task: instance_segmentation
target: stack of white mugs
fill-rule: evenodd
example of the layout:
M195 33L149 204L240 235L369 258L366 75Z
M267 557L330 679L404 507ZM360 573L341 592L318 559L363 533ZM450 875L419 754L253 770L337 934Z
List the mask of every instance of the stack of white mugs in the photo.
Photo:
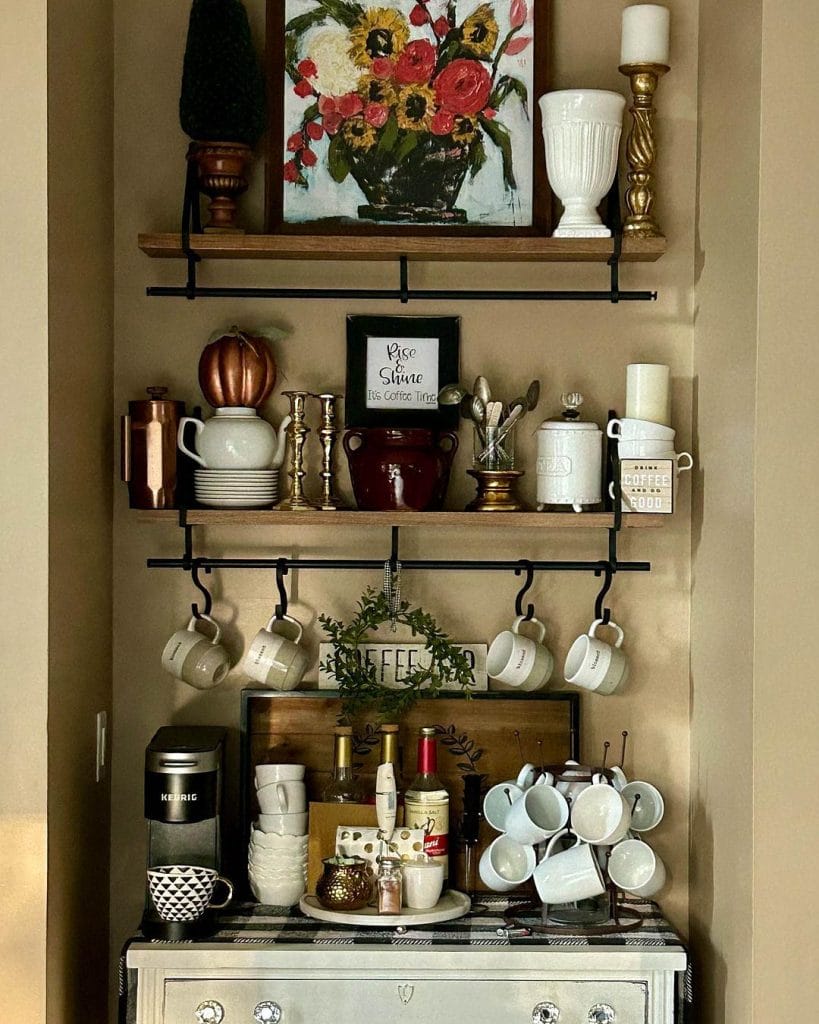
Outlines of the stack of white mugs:
M491 787L484 800L484 817L500 834L483 853L479 867L480 878L489 889L504 893L515 889L532 878L543 904L565 904L598 897L607 891L607 879L619 889L642 898L653 898L665 884L666 871L662 861L642 836L656 827L664 816L664 801L659 791L647 781L628 781L620 766L596 774L570 760L556 778L550 771L541 772L533 764L525 764L516 778Z
M251 889L256 899L263 904L279 906L291 906L298 903L306 888L308 825L304 765L290 764L259 764L255 770L254 781L260 813L251 828L248 856L248 872Z

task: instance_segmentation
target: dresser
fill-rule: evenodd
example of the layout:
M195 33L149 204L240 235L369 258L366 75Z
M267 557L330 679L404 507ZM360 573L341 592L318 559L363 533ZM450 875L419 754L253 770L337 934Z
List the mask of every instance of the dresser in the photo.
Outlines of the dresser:
M681 941L653 904L639 904L645 919L639 930L603 936L545 936L505 926L503 899L488 898L484 909L455 922L407 931L344 928L320 923L293 912L248 903L221 914L217 933L206 941L170 943L133 938L125 946L120 967L121 1024L402 1024L684 1024L689 994L686 953Z

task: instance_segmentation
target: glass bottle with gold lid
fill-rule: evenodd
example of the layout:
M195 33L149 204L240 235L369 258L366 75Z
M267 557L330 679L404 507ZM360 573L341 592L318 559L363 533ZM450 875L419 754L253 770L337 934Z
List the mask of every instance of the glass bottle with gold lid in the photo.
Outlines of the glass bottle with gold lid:
M354 773L352 759L353 748L352 743L353 738L351 726L337 726L334 731L334 764L332 778L324 790L323 795L324 802L343 803L360 803L362 799L362 791Z

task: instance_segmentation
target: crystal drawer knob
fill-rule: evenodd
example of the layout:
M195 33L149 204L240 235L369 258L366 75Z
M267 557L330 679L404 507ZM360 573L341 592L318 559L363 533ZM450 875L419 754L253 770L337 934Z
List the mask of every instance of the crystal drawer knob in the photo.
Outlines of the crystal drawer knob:
M201 1003L197 1008L195 1012L195 1016L198 1024L220 1024L224 1017L224 1010L222 1006L218 1001L212 1000L208 1000Z
M258 1004L254 1010L254 1019L261 1024L278 1024L282 1018L282 1012L281 1008L277 1003L269 1001L265 1001Z
M556 1005L550 1002L543 1002L538 1004L533 1008L532 1015L532 1024L557 1024L560 1017L560 1010Z
M614 1009L609 1004L596 1004L589 1010L588 1019L589 1024L615 1024L616 1016Z

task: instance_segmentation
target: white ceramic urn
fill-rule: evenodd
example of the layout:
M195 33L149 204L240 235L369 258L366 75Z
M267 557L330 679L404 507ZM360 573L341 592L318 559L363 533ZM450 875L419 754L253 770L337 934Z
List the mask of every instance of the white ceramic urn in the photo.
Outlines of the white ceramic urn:
M539 512L548 506L570 505L577 512L581 512L584 507L602 502L602 469L603 435L596 423L579 420L578 406L582 403L582 395L573 393L561 396L565 409L561 416L542 423L537 432L538 451L537 466L537 499Z
M564 212L553 237L610 237L611 231L603 225L596 209L611 187L616 172L625 101L619 93L600 90L564 90L545 94L539 102L541 108L547 173L552 189L564 205Z
M286 444L285 432L290 420L289 416L282 421L277 434L272 425L258 415L256 409L244 407L224 407L216 409L214 416L205 422L191 417L185 417L181 419L177 437L179 449L200 465L208 469L262 469L279 468L283 461ZM190 450L185 444L184 432L187 424L193 424L196 432L195 451Z

